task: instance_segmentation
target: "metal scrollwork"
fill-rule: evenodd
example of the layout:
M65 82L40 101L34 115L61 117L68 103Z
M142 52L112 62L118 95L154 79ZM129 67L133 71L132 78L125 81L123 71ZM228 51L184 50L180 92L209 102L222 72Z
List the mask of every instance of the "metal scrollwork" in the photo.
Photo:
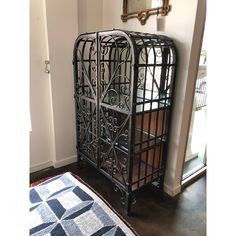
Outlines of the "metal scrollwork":
M105 73L105 67L104 63L101 63L101 73Z
M101 56L102 56L106 55L109 51L109 46L108 48L107 44L102 44L101 47L100 52Z
M120 200L122 205L126 205L127 203L127 199L128 195L127 197L126 192L117 185L115 183L114 188L115 192L120 192L121 194ZM131 205L134 205L136 202L136 197L134 193L131 193Z
M157 48L155 52L156 56L157 63L162 63L162 53L161 48Z
M122 94L126 94L130 92L129 89L130 88L126 85L121 85L120 87L120 91Z
M116 185L114 185L114 188L115 192L120 192L121 193L121 197L120 200L123 206L124 205L125 205L126 194L124 190L123 190Z
M121 155L119 151L116 148L117 144L122 142L123 144L127 146L128 140L128 132L127 123L129 119L128 115L124 120L120 118L118 120L118 114L114 113L110 113L110 109L102 109L102 115L101 124L102 136L103 144L101 150L101 167L105 169L110 175L115 176L117 173L120 177L120 181L126 184L127 178L127 155L123 154Z
M79 63L80 61L78 70L79 77L78 79L79 93L87 97L94 98L95 100L96 96L95 88L96 84L96 67L97 67L95 62L86 63L84 59L83 58L83 52L82 54L81 50L78 50L80 60L79 59ZM93 74L92 76L90 73L89 73L90 69Z
M143 70L139 70L139 75L138 73L139 77L138 75L138 80L137 84L138 88L143 89L144 89L144 79L145 79Z
M177 57L176 50L173 40L164 35L160 35L122 30L112 30L100 32L88 33L80 35L74 45L73 57L74 81L75 89L74 93L76 113L76 146L79 158L82 157L114 183L115 192L120 192L119 196L127 214L131 211L131 205L136 202L135 194L143 186L154 181L159 189L163 188L166 153L169 136L169 131L168 127L171 116L172 103L174 88L175 73L177 68ZM143 22L149 17L150 11L138 13L139 21ZM158 8L158 13L166 14L169 9L164 3L161 13ZM134 6L136 2L130 1Z
M82 104L78 102L78 113L77 113L79 124L80 136L79 141L80 139L80 149L87 153L88 156L92 159L96 160L97 154L96 145L97 147L96 138L96 134L92 132L95 130L92 127L96 119L96 109L94 109L90 110L86 105L82 105Z
M127 41L120 37L112 36L102 38L101 45L101 58L107 59L107 60L111 59L111 63L103 62L101 64L101 81L100 83L102 87L101 92L101 100L105 103L123 110L130 110L130 99L125 97L131 96L130 95L131 82L128 74L128 70L125 75L123 72L127 66L128 63L130 63L131 59L130 45Z

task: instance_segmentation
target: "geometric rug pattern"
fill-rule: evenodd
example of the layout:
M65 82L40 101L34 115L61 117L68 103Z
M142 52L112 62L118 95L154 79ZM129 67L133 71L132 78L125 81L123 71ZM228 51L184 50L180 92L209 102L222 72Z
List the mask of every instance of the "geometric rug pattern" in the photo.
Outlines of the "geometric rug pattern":
M36 186L30 188L30 227L29 234L35 236L62 236L66 235L73 236L91 235L96 236L120 236L129 235L131 236L136 235L128 226L105 202L86 186L74 177L68 172L66 173L49 179Z

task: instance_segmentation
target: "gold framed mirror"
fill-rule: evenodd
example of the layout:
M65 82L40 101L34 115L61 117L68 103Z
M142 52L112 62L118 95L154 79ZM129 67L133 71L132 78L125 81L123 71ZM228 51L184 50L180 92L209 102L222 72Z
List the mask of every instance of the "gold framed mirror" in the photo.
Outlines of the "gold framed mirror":
M159 15L166 16L172 7L169 4L169 0L123 0L123 13L121 16L121 18L123 22L127 22L128 19L137 18L143 26L145 24L150 15Z

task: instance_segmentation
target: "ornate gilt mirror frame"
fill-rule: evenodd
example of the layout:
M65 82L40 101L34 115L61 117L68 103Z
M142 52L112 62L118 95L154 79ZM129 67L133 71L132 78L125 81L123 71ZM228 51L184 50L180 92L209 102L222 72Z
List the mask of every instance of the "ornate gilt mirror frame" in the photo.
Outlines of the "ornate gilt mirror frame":
M145 24L150 15L159 15L166 16L171 9L171 7L169 4L169 0L162 0L162 2L160 7L155 8L151 8L143 9L136 11L132 11L131 7L129 6L136 3L135 7L136 6L137 8L140 3L141 5L145 4L146 0L141 0L143 1L137 0L123 0L123 13L121 16L121 18L123 22L127 22L128 19L137 18L143 26ZM133 1L131 5L130 5L131 1Z

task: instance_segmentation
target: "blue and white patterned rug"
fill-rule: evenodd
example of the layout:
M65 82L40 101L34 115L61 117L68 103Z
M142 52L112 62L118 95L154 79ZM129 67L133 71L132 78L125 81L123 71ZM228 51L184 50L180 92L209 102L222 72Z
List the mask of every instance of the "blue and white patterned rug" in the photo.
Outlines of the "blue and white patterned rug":
M30 188L30 235L39 236L45 235L58 236L70 235L71 236L88 235L99 236L101 235L108 236L112 235L117 236L129 235L131 236L136 235L111 208L99 197L81 182L80 182L68 172L62 175L51 178L36 186Z

